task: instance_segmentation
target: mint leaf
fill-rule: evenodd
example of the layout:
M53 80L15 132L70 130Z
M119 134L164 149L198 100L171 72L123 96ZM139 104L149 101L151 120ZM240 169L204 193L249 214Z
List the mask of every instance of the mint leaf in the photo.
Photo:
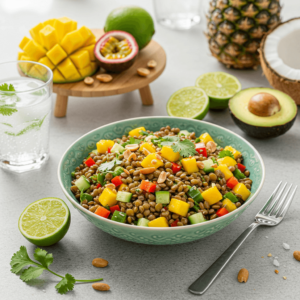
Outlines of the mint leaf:
M24 270L19 278L25 282L29 281L38 277L42 274L45 269L43 266L34 267L30 266L29 268Z
M186 157L188 157L196 154L195 146L190 140L186 139L182 141L180 141L171 146L174 152L179 152L181 156Z
M65 294L69 291L73 290L75 281L75 278L71 275L67 273L65 276L55 287L59 294Z
M219 158L223 158L228 156L234 159L234 156L231 151L227 150L222 150L224 151L220 151L218 155Z
M0 114L2 114L4 116L10 116L14 113L18 111L17 110L15 107L15 104L10 104L12 105L5 104L7 105L1 105L0 108Z
M17 273L21 271L25 266L33 264L34 262L29 258L26 247L25 246L21 246L19 251L18 251L12 256L10 264L12 268L11 267L11 272L13 273Z
M46 250L43 250L39 248L36 248L35 250L34 257L37 261L41 263L45 268L48 268L53 262L53 256L50 252L49 255Z

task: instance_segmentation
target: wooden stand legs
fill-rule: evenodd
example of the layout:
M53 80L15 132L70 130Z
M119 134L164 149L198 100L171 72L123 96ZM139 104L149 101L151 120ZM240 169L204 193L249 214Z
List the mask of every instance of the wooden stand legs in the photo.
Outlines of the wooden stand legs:
M54 116L59 118L67 116L66 115L67 108L68 102L68 96L64 96L57 94L56 103L55 105Z
M140 89L139 90L140 95L143 105L153 105L153 100L151 92L149 85L146 86Z

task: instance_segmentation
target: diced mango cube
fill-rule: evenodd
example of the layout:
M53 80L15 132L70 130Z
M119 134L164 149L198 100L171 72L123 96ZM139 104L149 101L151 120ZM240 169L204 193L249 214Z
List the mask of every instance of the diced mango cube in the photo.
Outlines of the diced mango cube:
M163 161L157 158L156 153L151 153L146 156L141 163L142 167L145 168L153 167L158 168L164 165Z
M151 153L155 153L156 151L156 150L151 144L146 142L146 143L141 144L140 148L139 149L141 152L144 148L146 149Z
M80 74L77 69L75 74L74 72L73 75L71 75L68 79L68 80L73 82L78 81L80 81L82 79Z
M81 35L83 39L83 44L85 44L88 39L92 36L92 33L90 29L85 26L83 26L78 30Z
M47 56L43 57L38 61L38 62L45 65L51 69L52 71L55 67L55 66L50 60Z
M22 49L24 52L24 48L30 40L29 38L25 36L22 40L19 45L20 49Z
M56 44L52 49L47 52L47 56L51 61L54 65L57 65L63 60L67 57L67 54L62 48L59 44Z
M222 203L223 207L225 207L228 212L231 212L238 208L236 206L231 200L227 199L224 199Z
M43 27L43 23L40 23L34 27L29 31L31 36L37 43L41 44L40 33L39 33L40 31Z
M241 152L240 152L234 148L230 146L226 146L224 149L224 150L228 150L228 151L232 152L233 155L236 160L241 154Z
M109 147L112 147L114 145L114 141L110 140L101 140L96 144L98 153L103 154L107 152Z
M233 189L232 189L234 193L241 195L243 200L246 201L251 194L251 193L243 183L237 183L239 184L235 185Z
M211 136L207 133L203 133L203 134L199 136L201 137L199 137L201 142L206 144L207 142L211 141L215 142L214 141Z
M55 23L56 19L50 19L44 22L43 23L44 28L45 26L49 25L53 27L55 27Z
M82 42L84 42L82 37L78 30L77 30L67 33L61 41L61 43L60 43L63 49L69 54L73 53L75 51L81 47L84 43Z
M61 73L60 73L58 69L55 69L53 72L53 81L56 82L64 82L65 80L65 79Z
M133 137L136 136L136 137L140 136L140 131L145 131L147 130L143 127L139 127L137 128L136 128L130 131L129 134L129 135Z
M185 217L187 214L190 207L188 203L174 198L172 198L169 205L169 211L173 212L174 213Z
M56 29L58 34L59 40L63 40L62 39L65 35L73 30L74 26L74 21L66 17L62 17L55 20L54 26Z
M40 30L40 38L43 46L48 50L49 50L58 43L58 37L56 29L50 25L46 25L43 29Z
M223 164L229 166L227 167L234 166L238 163L231 157L227 156L226 157L218 159L217 162L218 160L219 165Z
M118 187L118 191L123 191L123 188L129 187L125 184L123 183Z
M85 67L81 69L78 69L79 73L80 73L81 77L85 77L90 76L93 72L92 66L90 64Z
M18 60L21 60L21 57L26 55L25 54L24 52L18 52Z
M184 168L187 173L190 174L194 173L199 171L199 168L198 170L196 159L193 157L189 158L185 158L181 160L183 161L181 161Z
M163 146L161 152L161 156L170 161L170 162L174 162L179 160L180 156L179 152L174 152L172 148L169 146Z
M89 65L90 61L90 59L89 54L87 50L78 50L80 51L76 51L74 54L70 55L70 57L72 61L78 69L80 69L84 68Z
M89 53L90 59L91 61L95 61L96 59L94 53L94 48L95 48L94 44L86 47L80 48L83 50L87 50Z
M216 186L215 186L206 190L201 194L204 199L205 200L211 205L212 205L218 202L223 199L222 194L221 194Z
M59 72L60 71L66 79L75 79L80 78L80 76L76 68L72 62L72 61L68 58L58 65Z
M230 179L229 178L233 177L233 173L228 169L227 165L223 164L225 165L220 165L216 168L214 169L216 170L220 170L224 175L226 180Z
M169 227L167 219L164 217L160 217L158 218L153 220L148 223L148 227Z
M117 198L117 193L112 190L108 188L105 188L101 194L99 198L99 202L104 206L109 205L107 206L112 206L116 204L117 203L116 196Z
M84 46L94 45L96 42L96 38L93 33L92 34L89 38L85 43Z
M27 74L31 77L39 79L43 76L42 75L37 67L39 65L35 65L31 68L30 69Z
M21 62L18 64L20 68L22 71L22 73L23 71L26 75L30 69L33 65L32 63L22 62ZM29 57L25 56L21 56L20 60L31 61L33 60Z
M27 56L28 56L34 59L34 61L38 61L41 58L46 55L46 52L43 47L36 42L32 40L30 40L24 47L24 49L23 49Z
M73 31L77 29L77 21L73 21L72 19L72 27L71 31Z

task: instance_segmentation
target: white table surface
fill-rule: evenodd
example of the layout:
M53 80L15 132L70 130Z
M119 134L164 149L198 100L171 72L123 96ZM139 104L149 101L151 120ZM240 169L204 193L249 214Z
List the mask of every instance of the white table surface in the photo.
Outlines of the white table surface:
M262 74L262 70L246 71L227 70L209 55L206 39L202 33L205 27L204 20L190 31L172 31L157 24L154 39L163 46L167 54L167 68L159 79L151 84L155 105L147 107L142 105L137 91L123 95L99 98L70 98L67 117L60 119L52 117L50 146L51 158L41 170L25 174L17 175L0 170L0 225L1 229L0 260L0 298L5 300L12 299L125 299L197 299L187 291L188 286L219 256L252 221L256 213L279 181L284 180L294 183L299 183L300 120L299 115L293 128L282 137L268 140L256 140L245 135L233 122L228 111L216 112L209 112L205 120L225 127L241 135L256 147L263 157L266 167L266 180L260 195L245 213L227 227L213 235L192 243L172 246L154 246L133 244L108 235L88 222L70 205L72 220L69 232L59 244L47 248L54 256L53 270L61 274L70 273L78 278L104 278L104 282L111 286L111 291L103 294L92 289L91 284L77 285L74 291L64 296L57 295L54 287L58 279L50 274L44 274L31 285L24 284L16 275L10 273L9 261L12 255L22 244L27 247L31 256L34 248L19 232L17 225L19 215L28 204L38 199L50 196L65 198L59 186L56 173L59 160L66 148L76 139L88 131L107 123L133 117L159 115L166 115L166 103L170 95L179 88L192 85L199 74L212 71L227 71L238 77L243 87L270 86ZM293 259L292 254L294 250L300 250L299 228L300 204L300 191L297 196L284 222L276 228L258 228L247 241L213 285L202 298L207 299L300 299L300 263ZM0 0L0 31L1 35L0 62L14 60L22 37L28 34L29 29L45 19L67 16L78 21L79 25L85 25L91 28L103 27L106 15L114 8L126 4L135 4L144 7L153 15L152 1L45 0ZM300 1L285 0L282 14L284 20L298 16L300 9ZM109 267L105 269L96 269L91 266L91 260L96 257L102 257L109 261ZM250 271L249 281L245 285L237 282L237 273L243 267ZM268 252L277 256L280 263L279 274L275 274L271 259L267 257ZM288 252L282 246L283 241L292 247ZM286 276L288 280L283 280L282 276Z

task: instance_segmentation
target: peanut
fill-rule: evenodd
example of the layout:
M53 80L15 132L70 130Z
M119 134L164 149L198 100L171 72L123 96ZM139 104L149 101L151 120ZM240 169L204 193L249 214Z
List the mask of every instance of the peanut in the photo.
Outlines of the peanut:
M110 286L107 284L98 282L93 284L92 283L92 287L96 290L101 291L106 291L110 290Z
M144 168L140 170L140 173L146 175L144 174L149 174L153 173L156 169L155 167L151 167L147 168Z
M162 160L162 157L158 154L156 154L156 158L159 160Z
M137 71L138 75L139 75L143 77L147 77L150 73L150 71L148 69L144 68L138 68Z
M139 146L138 144L129 144L125 146L125 149L132 151L134 151L138 150Z
M91 77L87 77L84 79L84 83L87 85L92 85L94 83L94 79Z
M199 161L196 163L199 169L204 169L204 163Z
M246 283L248 281L249 273L247 269L243 268L239 271L237 278L240 283L244 282Z
M280 272L276 269L274 272L277 274Z
M206 148L212 153L216 151L216 143L212 141L209 141L208 143L207 141Z
M149 151L145 148L143 148L143 154L147 156L149 153L150 155L150 151Z
M126 150L125 151L123 155L125 159L128 159L132 152L130 152L132 151L128 149Z
M96 80L97 79L101 82L107 83L111 81L112 81L113 77L111 75L107 74L100 74L96 76Z
M94 260L93 258L92 265L99 268L103 268L107 266L108 265L108 261L104 259L100 258L95 258Z
M153 159L151 162L151 164L155 165L157 162L157 160Z
M156 67L157 64L155 60L150 60L147 64L148 68L152 69Z
M161 183L165 182L165 181L167 177L167 175L165 171L162 171L159 176L157 182L157 183Z
M293 257L298 261L300 261L300 251L294 251L293 253Z
M128 156L128 160L129 162L133 160L134 162L136 159L137 158L135 153L131 153L129 157Z
M115 185L112 183L108 183L110 184L106 184L105 187L110 189L113 190L115 189Z

